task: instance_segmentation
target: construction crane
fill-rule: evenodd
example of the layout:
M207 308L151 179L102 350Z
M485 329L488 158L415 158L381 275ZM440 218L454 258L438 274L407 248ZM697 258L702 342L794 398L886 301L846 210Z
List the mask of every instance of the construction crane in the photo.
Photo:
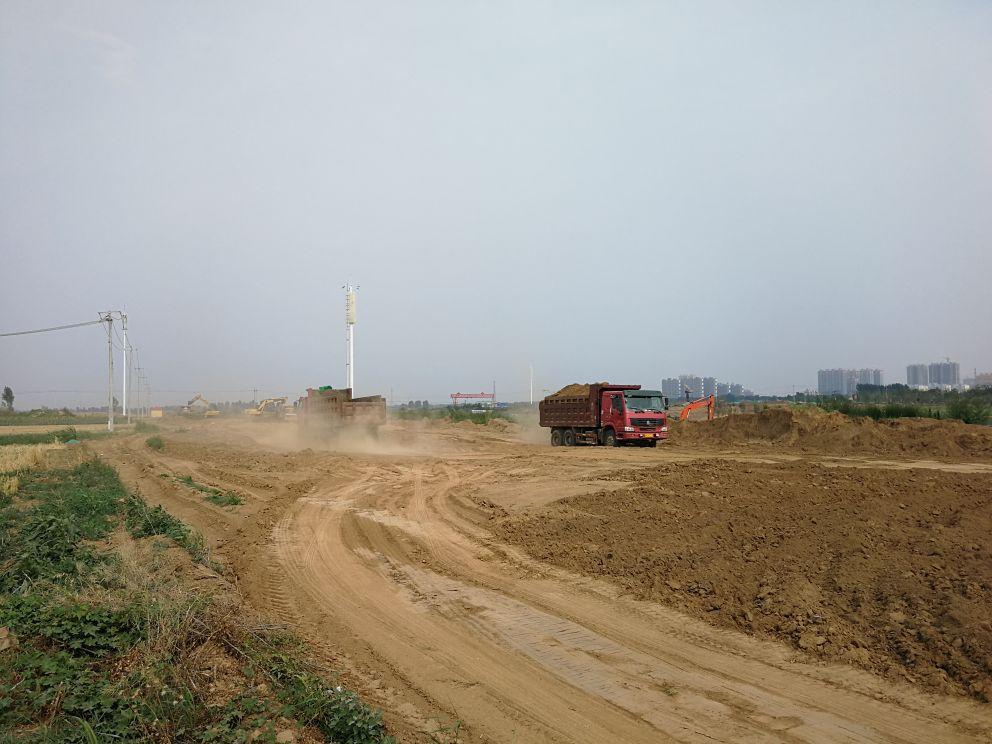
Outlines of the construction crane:
M458 392L456 393L451 393L450 395L453 405L458 405L458 400L468 400L479 399L491 401L491 405L495 408L495 393L462 393Z
M243 409L245 414L253 416L260 416L268 412L270 412L278 416L282 415L284 411L284 406L287 400L286 396L270 398L260 401L256 407ZM272 411L267 411L271 405Z
M708 420L713 420L715 413L715 396L711 395L707 397L697 399L686 404L682 409L679 415L679 420L683 421L687 419L692 411L700 408L707 407L707 412Z

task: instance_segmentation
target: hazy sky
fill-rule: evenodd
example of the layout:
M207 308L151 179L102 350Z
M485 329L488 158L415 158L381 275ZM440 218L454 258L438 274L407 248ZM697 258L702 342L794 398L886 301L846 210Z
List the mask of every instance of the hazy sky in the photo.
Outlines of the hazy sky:
M54 2L1 0L0 5L0 332L92 319L101 310L126 306L142 364L164 403L184 400L201 388L208 398L251 398L250 388L295 396L308 385L344 383L343 283L359 283L357 391L442 401L451 391L488 389L495 379L500 399L526 399L529 362L534 364L537 393L574 381L608 380L658 386L662 377L690 371L777 393L815 385L818 367L881 366L888 381L905 381L905 364L951 356L966 370L992 370L992 4L986 0L911 2L290 2ZM100 389L105 384L106 334L97 326L60 333L0 339L0 383L14 387L18 405L103 402L100 393L36 395L27 391Z

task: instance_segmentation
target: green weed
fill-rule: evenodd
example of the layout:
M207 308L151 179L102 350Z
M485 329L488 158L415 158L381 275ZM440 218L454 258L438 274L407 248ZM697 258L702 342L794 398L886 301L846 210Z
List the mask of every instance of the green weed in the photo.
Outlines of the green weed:
M150 448L157 451L161 451L165 447L164 442L161 437L156 435L148 438L145 440L145 444Z

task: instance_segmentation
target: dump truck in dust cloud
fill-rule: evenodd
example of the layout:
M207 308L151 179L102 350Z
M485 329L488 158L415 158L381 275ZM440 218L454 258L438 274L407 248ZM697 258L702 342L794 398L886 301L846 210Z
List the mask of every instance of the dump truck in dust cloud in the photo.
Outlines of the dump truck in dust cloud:
M384 397L378 395L353 398L351 388L335 389L329 385L316 388L308 388L306 395L299 398L295 406L298 426L310 433L342 433L353 430L375 433L386 420L386 402Z

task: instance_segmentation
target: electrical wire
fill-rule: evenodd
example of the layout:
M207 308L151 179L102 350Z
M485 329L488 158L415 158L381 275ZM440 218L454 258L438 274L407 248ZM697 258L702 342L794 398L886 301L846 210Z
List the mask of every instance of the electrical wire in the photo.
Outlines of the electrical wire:
M47 332L62 330L72 328L85 326L107 322L104 320L96 320L94 321L90 321L45 328L14 332L0 333L0 337L23 335Z

